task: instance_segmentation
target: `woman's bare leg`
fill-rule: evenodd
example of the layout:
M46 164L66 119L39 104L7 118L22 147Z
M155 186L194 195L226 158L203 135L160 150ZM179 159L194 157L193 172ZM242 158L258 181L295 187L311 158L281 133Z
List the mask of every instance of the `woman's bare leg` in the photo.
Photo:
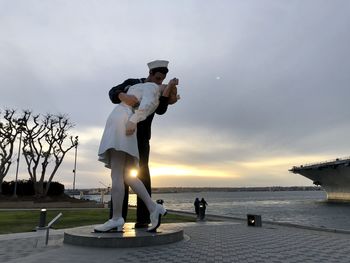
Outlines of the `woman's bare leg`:
M122 211L124 195L124 178L126 158L126 154L123 152L119 152L114 150L110 150L111 166L111 175L112 183L111 192L113 207L113 214L112 219L116 220L117 219L121 217L122 217Z
M118 226L118 229L121 228L124 223L122 216L122 207L124 195L124 182L131 187L138 197L142 199L150 213L151 226L147 231L155 231L159 226L161 222L161 215L165 215L166 211L164 207L160 205L155 203L151 198L145 187L141 181L136 177L131 176L131 169L134 168L134 158L126 153L111 150L111 163L112 189L113 213L112 221L116 219L115 223L105 222L106 226L102 226L101 230L102 229L109 229L114 226Z
M112 218L103 224L102 225L98 225L94 227L95 232L106 232L114 229L121 232L125 222L122 216L122 210L124 195L124 179L123 179L125 171L125 153L121 152L118 152L114 150L109 150L110 157L111 169L112 187L111 191L113 207L113 213Z
M134 168L133 163L133 157L125 153L126 157L124 179L125 183L131 187L133 191L137 194L138 197L142 199L150 213L154 211L156 204L151 198L143 183L136 177L131 176L130 174L130 170Z
M136 177L131 177L130 172L126 172L124 178L125 183L130 186L137 195L138 197L142 199L146 206L149 211L150 215L151 226L147 230L150 231L154 232L158 228L161 223L161 215L165 215L166 211L164 207L160 204L156 204L151 198L145 187L141 181ZM126 169L126 171L131 169ZM125 166L128 167L130 166Z

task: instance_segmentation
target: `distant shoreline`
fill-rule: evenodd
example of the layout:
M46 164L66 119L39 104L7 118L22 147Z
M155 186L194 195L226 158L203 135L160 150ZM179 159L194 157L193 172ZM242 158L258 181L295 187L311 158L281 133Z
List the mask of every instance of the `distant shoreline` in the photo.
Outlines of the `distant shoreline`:
M244 192L255 191L253 192L262 191L274 192L277 191L319 191L323 189L318 186L291 186L289 187L273 186L270 187L156 187L152 188L152 193L177 193L200 192ZM72 188L65 191L66 194L73 195L79 195L81 191L85 195L101 194L103 190L107 195L108 193L107 188L96 188L92 189L77 189L73 192Z
M166 187L152 188L152 193L173 193L196 192L238 192L261 191L270 191L268 192L277 191L317 191L322 190L322 188L317 186L295 186L287 187L273 186L271 187Z

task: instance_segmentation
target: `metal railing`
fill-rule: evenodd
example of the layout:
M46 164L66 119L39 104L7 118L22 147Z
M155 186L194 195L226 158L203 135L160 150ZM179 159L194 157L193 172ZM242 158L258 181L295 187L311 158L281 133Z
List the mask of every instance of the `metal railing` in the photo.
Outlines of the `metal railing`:
M350 162L350 157L344 157L342 158L338 158L331 160L329 160L321 162L313 163L308 163L303 165L297 166L292 166L294 167L290 170L305 168L310 168L324 165L336 163L341 163Z
M49 222L47 226L44 226L46 217L46 209L42 209L40 215L40 219L39 226L36 228L37 232L39 230L46 230L46 236L45 245L48 245L49 235L49 231L53 224L55 224L58 219L62 216L62 213L60 213L53 219Z

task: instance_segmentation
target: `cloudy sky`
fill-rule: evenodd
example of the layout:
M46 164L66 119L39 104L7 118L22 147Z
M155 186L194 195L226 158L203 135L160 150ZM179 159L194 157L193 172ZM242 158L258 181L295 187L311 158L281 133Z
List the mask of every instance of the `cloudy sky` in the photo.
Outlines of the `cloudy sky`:
M124 1L62 0L58 1L22 0L0 0L0 108L32 109L36 113L66 113L76 125L71 134L79 137L76 188L99 187L110 184L109 170L97 161L96 155L106 118L114 106L108 99L108 90L128 78L147 77L146 63L155 59L166 59L170 61L168 79L176 77L180 78L179 92L182 98L178 103L170 107L166 115L154 117L151 145L151 169L153 186L211 186L215 187L312 185L311 181L287 171L294 165L350 156L350 105L350 51L350 2L346 0L224 0L220 1L198 0L152 0ZM70 151L55 179L71 189L73 178L74 152ZM21 163L20 178L27 178L24 163ZM11 180L16 172L13 165L6 180Z

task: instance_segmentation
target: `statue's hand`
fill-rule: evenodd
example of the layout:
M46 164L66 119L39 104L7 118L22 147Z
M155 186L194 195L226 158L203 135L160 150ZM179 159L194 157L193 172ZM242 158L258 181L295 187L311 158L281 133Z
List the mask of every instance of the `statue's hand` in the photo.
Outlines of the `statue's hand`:
M133 134L134 134L135 130L136 130L137 124L130 121L128 121L126 125L126 135L129 136Z
M174 78L170 80L168 84L169 86L173 87L179 84L179 79L175 78Z

